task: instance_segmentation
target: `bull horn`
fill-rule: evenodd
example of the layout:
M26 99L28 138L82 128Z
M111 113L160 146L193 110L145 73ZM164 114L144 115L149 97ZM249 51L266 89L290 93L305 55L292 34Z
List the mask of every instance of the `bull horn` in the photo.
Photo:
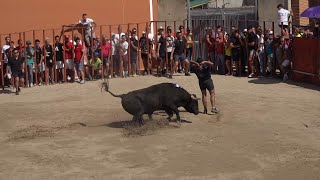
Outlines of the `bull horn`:
M200 100L200 98L196 98L198 97L194 94L191 94L191 98L195 100Z

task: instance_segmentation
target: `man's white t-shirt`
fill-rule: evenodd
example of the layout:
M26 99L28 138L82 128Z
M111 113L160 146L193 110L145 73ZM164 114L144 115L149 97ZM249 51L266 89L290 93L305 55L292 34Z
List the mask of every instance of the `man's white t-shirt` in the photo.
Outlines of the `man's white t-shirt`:
M283 22L283 25L288 25L288 24L290 13L291 12L283 8L282 8L278 11L279 17L279 24L280 26Z
M118 46L119 42L119 34L114 34L114 39L112 41L112 55L114 55L118 54L118 52L116 53L117 48L115 47Z
M10 48L10 45L4 45L2 49L2 53L4 57L4 62L5 64L8 63L8 58L5 52L6 50Z
M91 34L91 27L93 26L93 22L94 22L92 19L88 18L87 17L85 23L83 19L78 22L83 25L86 31L86 34Z
M123 51L123 55L125 55L129 52L127 51L128 49L128 42L126 41L120 44L120 45Z
M260 35L256 35L258 36L259 46L259 49L257 50L264 51L264 46L262 46L260 47L261 44L264 44L264 35L259 36Z

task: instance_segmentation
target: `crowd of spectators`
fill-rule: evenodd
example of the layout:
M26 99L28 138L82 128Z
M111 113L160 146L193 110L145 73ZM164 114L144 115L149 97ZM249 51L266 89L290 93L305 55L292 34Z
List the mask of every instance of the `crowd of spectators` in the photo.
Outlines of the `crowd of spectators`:
M24 48L22 40L18 40L17 45L8 37L4 38L6 43L2 48L4 85L11 86L11 75L15 81L16 93L19 94L21 86L33 87L35 85L49 84L71 82L85 83L85 81L102 78L135 77L138 73L138 59L142 59L144 70L142 75L153 75L173 78L174 73L183 73L188 77L193 70L190 61L194 60L194 37L190 29L181 25L178 30L174 31L171 26L165 27L160 27L155 35L150 33L150 26L143 31L141 37L138 36L136 27L127 32L122 32L119 25L118 33L112 33L109 39L105 34L98 38L92 30L96 23L84 14L79 23L85 28L85 32L80 37L77 33L72 38L68 35L63 35L63 41L57 35L52 45L48 37L42 44L38 38L33 42L26 40ZM213 63L212 73L228 76L232 75L237 76L248 74L248 78L257 77L274 77L276 68L280 70L280 77L287 81L292 59L292 38L310 37L319 37L318 23L316 23L314 33L308 28L293 27L293 33L289 34L289 27L281 23L281 33L277 35L270 29L263 29L259 26L251 26L243 30L239 30L232 27L228 33L222 26L206 27L206 36L202 39L205 50L204 59L209 60ZM157 68L156 72L152 72L152 66Z

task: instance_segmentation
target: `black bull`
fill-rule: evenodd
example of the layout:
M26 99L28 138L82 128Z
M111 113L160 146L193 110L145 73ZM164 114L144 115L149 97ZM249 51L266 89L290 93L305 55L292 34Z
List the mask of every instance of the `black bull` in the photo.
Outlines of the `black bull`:
M143 89L132 91L126 94L116 95L111 92L107 83L103 83L102 87L104 86L106 91L110 93L112 96L121 98L121 102L124 110L133 115L133 121L138 121L140 125L143 124L143 115L148 114L150 119L152 119L152 115L154 111L160 110L164 110L168 115L168 119L170 120L175 112L179 124L181 121L178 108L183 106L187 112L197 115L199 112L198 104L198 100L195 95L192 95L184 89L176 84L170 83L163 83L151 86Z

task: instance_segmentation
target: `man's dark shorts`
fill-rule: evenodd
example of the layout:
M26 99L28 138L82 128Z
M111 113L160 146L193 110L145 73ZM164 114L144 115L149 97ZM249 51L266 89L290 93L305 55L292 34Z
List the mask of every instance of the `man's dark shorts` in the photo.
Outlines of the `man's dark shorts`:
M104 65L109 64L109 59L107 57L103 57L103 63Z
M137 52L131 52L130 55L130 63L132 64L136 64L137 62L137 57L138 59L137 55L138 56Z
M46 60L46 67L51 68L53 67L53 59L51 64L50 60Z
M237 62L240 60L240 50L236 50L232 51L232 61Z
M141 54L141 57L143 61L148 61L148 54Z
M81 61L74 61L74 63L76 71L82 71L84 67L84 63Z
M25 78L23 76L22 70L21 72L12 72L12 75L14 79L18 77L19 77L19 79Z
M159 61L164 60L166 60L166 52L160 52L159 55L158 59Z
M199 80L199 86L202 92L202 90L207 90L209 91L214 90L214 85L212 79L208 79L206 80Z
M180 54L176 54L172 55L174 56L174 61L182 61L186 60L186 58L183 52L182 54L178 55Z

